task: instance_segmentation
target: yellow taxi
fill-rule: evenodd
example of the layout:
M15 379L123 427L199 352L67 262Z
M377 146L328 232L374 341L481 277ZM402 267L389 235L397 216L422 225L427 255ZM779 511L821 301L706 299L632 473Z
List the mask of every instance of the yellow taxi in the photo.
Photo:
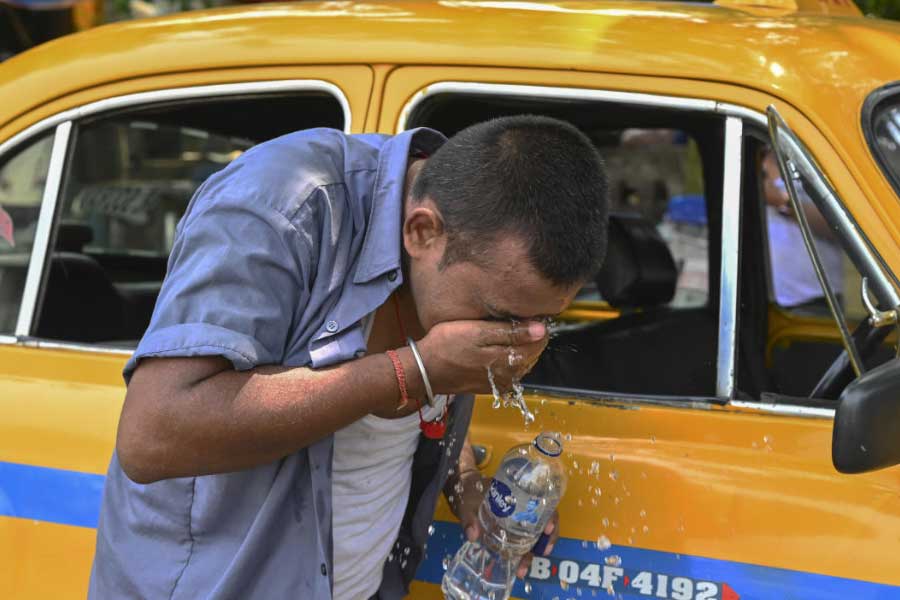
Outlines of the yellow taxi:
M491 474L506 449L548 429L562 434L570 486L560 506L562 538L549 557L536 559L512 595L536 598L614 597L713 600L802 598L900 599L900 468L900 392L896 326L900 288L900 25L863 17L849 0L725 0L712 4L590 0L566 2L442 0L391 3L333 2L265 5L191 13L105 26L44 44L0 64L0 597L17 599L82 598L86 592L103 485L124 393L121 368L150 320L178 220L201 181L254 144L297 129L325 126L352 132L392 133L424 125L448 133L493 116L524 112L557 116L578 125L594 142L610 167L612 215L608 263L560 320L549 349L526 382L526 400L538 419L526 428L519 412L479 399L470 434L484 472ZM443 563L461 544L460 530L442 502L410 597L438 598Z

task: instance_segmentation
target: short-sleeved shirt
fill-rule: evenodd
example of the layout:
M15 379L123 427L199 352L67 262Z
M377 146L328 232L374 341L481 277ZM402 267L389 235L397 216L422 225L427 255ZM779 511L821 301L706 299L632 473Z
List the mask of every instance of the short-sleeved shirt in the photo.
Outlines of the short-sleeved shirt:
M126 381L142 357L224 356L240 371L267 364L319 368L360 357L366 350L361 320L380 306L403 281L401 266L401 222L403 191L410 153L431 153L445 141L438 132L422 128L395 136L347 135L335 130L317 129L290 134L254 147L208 180L197 191L177 229L168 271L149 327L125 370ZM129 481L114 454L108 471L89 594L93 600L130 598L205 599L331 599L332 565L332 435L276 462L233 473L170 479L144 485ZM398 550L411 549L403 569L396 560L385 564L379 598L398 598L404 595L420 561L437 498L464 441L473 399L459 396L450 411L447 435L441 443L421 437L416 450L409 500L397 540Z

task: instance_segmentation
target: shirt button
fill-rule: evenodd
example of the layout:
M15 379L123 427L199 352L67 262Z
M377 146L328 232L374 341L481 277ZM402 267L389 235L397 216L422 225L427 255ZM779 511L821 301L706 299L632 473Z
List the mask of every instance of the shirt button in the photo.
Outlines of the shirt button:
M337 331L339 327L338 322L334 320L331 320L326 323L326 330L331 333L333 333Z
M392 282L396 280L398 276L398 274L396 270L395 271L391 271L388 275L388 280Z
M327 569L325 563L322 563L320 566L320 570L322 575L325 576L327 576Z

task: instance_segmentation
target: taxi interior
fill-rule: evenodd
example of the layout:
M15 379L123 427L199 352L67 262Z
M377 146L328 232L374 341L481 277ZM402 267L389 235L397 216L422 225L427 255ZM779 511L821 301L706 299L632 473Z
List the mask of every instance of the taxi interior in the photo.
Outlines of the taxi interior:
M718 332L724 120L716 115L606 103L443 93L423 101L410 115L409 126L429 126L450 135L470 124L496 116L525 113L553 116L573 122L593 140L609 167L611 215L609 252L605 265L566 313L546 352L526 381L530 387L572 397L638 396L725 401L715 397ZM255 96L160 105L103 116L79 124L67 170L34 333L40 338L133 349L148 324L163 278L177 223L195 190L210 175L252 145L297 130L315 126L344 128L340 104L322 93ZM750 400L777 394L778 402L831 407L850 378L837 329L827 311L799 312L777 307L773 301L759 163L768 135L752 130L746 133L744 167L737 363L737 395ZM858 335L867 339L872 362L882 362L891 351L883 338L862 330ZM859 280L849 278L847 298Z

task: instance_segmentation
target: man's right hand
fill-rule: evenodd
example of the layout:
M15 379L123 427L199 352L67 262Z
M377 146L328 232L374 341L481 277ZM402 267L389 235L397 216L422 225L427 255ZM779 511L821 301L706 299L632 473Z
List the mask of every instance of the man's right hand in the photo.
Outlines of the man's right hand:
M546 326L540 321L531 321L517 324L489 321L452 321L435 325L418 344L434 393L490 393L491 389L486 370L491 368L495 383L501 391L509 390L512 381L520 379L529 371L547 345L548 339Z

